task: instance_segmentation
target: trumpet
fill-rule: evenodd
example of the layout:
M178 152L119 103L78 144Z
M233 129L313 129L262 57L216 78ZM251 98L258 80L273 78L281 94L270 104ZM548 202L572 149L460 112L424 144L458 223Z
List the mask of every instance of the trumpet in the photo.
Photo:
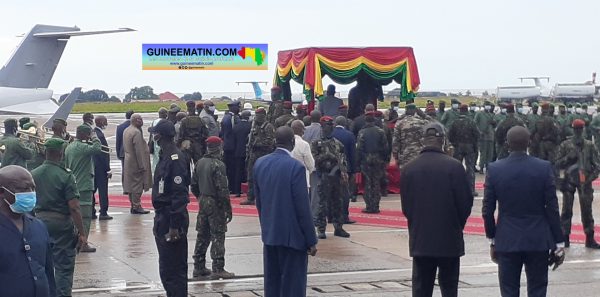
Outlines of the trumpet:
M26 130L20 130L20 128L17 132L19 138L24 141L28 141L31 142L31 139L36 139L36 141L31 143L35 143L37 145L43 146L46 140L50 139L52 137L45 137L45 135L39 135ZM104 145L101 145L102 151L104 153L109 154L113 150L109 147ZM92 145L92 142L90 142L86 141L85 143ZM5 131L0 133L6 135ZM0 128L5 128L1 126L0 126Z

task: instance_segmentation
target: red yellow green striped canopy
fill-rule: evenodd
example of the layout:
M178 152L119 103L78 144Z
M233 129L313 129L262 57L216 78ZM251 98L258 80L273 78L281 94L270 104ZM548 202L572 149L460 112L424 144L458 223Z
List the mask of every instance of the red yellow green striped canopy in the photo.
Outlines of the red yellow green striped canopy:
M411 47L377 47L355 48L319 48L311 47L278 52L277 70L275 74L274 85L289 89L290 79L304 85L304 91L309 101L314 97L321 97L324 92L322 77L328 75L335 83L347 84L357 80L361 76L366 75L381 85L387 85L393 80L401 85L401 100L405 101L414 97L418 89L420 82L415 56Z

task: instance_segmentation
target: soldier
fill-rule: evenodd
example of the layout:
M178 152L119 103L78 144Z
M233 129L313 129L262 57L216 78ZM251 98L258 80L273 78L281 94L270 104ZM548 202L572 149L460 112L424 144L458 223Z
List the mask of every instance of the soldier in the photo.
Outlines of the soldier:
M200 113L199 116L202 120L206 126L208 130L208 136L218 136L220 132L219 124L215 118L215 114L216 108L213 102L208 100L203 103L203 109Z
M556 148L560 145L560 136L559 123L550 115L550 107L548 103L544 103L542 106L542 116L531 129L531 136L530 155L545 160L552 162L554 161Z
M169 111L168 109L167 120L168 120L175 124L177 120L176 121L176 117L177 113L181 112L181 108L176 104L175 103L171 104Z
M189 218L187 207L189 200L189 188L190 183L189 162L184 155L176 146L173 139L175 135L174 124L170 121L161 121L153 128L154 140L160 146L161 152L158 165L155 172L152 189L152 204L155 210L153 232L159 256L159 272L162 284L166 291L168 296L187 296L187 273L188 267L187 263L188 251L187 231L189 226Z
M531 134L534 134L530 132L534 129L534 128L537 122L540 118L540 116L538 113L539 107L538 103L533 103L532 110L531 108L531 113L527 115L525 123L526 123L527 127ZM548 108L549 110L549 105Z
M318 211L316 214L315 224L318 230L318 238L323 239L327 238L325 232L327 223L326 218L328 204L329 205L333 223L335 229L334 236L345 237L351 236L342 228L343 222L343 212L341 186L342 182L348 182L346 159L342 143L332 137L334 126L334 119L328 116L321 117L322 132L321 138L311 143L311 151L315 161L316 172L320 177L320 184L318 185L319 201Z
M506 119L501 122L498 126L495 133L496 143L497 159L501 159L505 158L509 155L508 146L506 142L506 136L509 129L515 126L521 126L525 127L524 122L520 119L516 117L514 108L515 107L511 104L506 105L506 110L507 114Z
M272 124L266 120L267 113L264 108L258 108L255 113L255 118L249 140L247 146L247 172L248 176L247 181L249 185L253 185L253 166L257 159L272 152L274 150L275 130ZM255 200L253 187L249 187L246 201L239 203L242 205L255 205Z
M476 102L471 102L469 105L469 111L468 115L471 120L474 120L475 116L477 113L478 108Z
M232 219L232 210L229 197L228 182L226 174L225 165L222 161L222 140L217 137L210 137L206 140L208 152L196 165L192 179L191 190L198 200L200 206L196 226L197 236L194 254L194 265L193 278L198 279L210 276L214 279L235 277L233 273L228 272L224 269L225 263L225 234L227 230L227 225ZM212 273L205 265L205 258L209 244L211 244Z
M479 166L480 172L483 173L485 169L487 169L488 164L493 161L494 141L494 131L496 124L494 119L494 115L492 105L490 101L484 101L484 110L479 112L475 116L474 121L480 133L478 146L480 151Z
M437 114L436 118L440 120L443 116L445 112L445 110L446 102L444 100L440 100L438 103L438 107Z
M434 104L433 106L433 101L432 103L428 103L425 110L425 114L433 119L437 121L437 114ZM395 125L394 126L395 128Z
M102 153L102 149L100 141L98 138L91 140L92 129L87 125L81 125L77 127L76 136L76 140L65 149L65 166L73 171L73 173L76 178L77 186L80 196L80 203L85 233L89 235L90 226L93 213L94 172L93 165L93 156ZM95 248L86 245L81 247L81 252L96 252Z
M308 111L307 106L303 104L300 104L296 106L296 115L295 119L300 120L302 121L306 115L307 117L308 115Z
M277 129L278 127L285 126L290 126L292 121L296 118L291 114L292 112L293 105L291 101L284 101L282 104L283 108L282 113L274 122L274 128Z
M188 112L188 116L182 120L180 127L177 145L180 150L186 154L188 160L195 163L203 156L206 150L205 141L208 136L209 132L204 122L196 113L197 110L199 112L203 109L198 109L195 105L194 101L187 101L186 105Z
M60 139L64 140L67 144L73 141L75 139L66 131L67 124L66 120L65 120L61 118L58 118L53 120L52 130L53 134L51 137Z
M448 137L454 148L454 155L453 157L462 163L464 160L468 179L473 196L478 196L478 194L475 190L475 166L478 148L477 147L480 133L474 121L470 119L467 105L463 104L460 108L461 115L454 123L449 130Z
M521 103L516 103L515 106L515 112L516 110L515 117L516 117L525 123L526 127L527 125L527 116L524 111L523 104Z
M507 118L507 105L510 105L505 103L500 103L499 106L500 112L495 116L495 120L497 124L497 127L503 121Z
M340 105L338 109L339 111L340 116L342 116L346 118L345 130L346 129L350 131L353 124L353 120L348 118L348 106L346 105Z
M273 124L276 119L281 115L283 114L283 105L282 107L283 102L282 91L280 87L276 86L275 86L271 88L271 103L270 103L266 117L267 121Z
M586 140L592 141L592 132L590 126L591 123L593 118L591 117L593 116L588 113L588 105L586 104L582 104L582 120L583 118L586 124L586 129L585 127L584 133Z
M385 158L383 159L384 165L383 169L384 171L381 177L380 186L381 192L381 196L386 197L388 196L388 192L389 180L386 172L387 166L390 162L391 156L391 150L393 139L393 128L389 128L384 122L383 113L378 110L373 112L375 119L375 125L383 130L387 143L387 152L384 153Z
M559 113L556 117L556 119L559 125L560 135L560 140L561 142L567 139L568 136L572 135L572 131L570 125L568 122L569 115L567 113L566 107L564 104L560 104L559 107Z
M397 119L399 116L398 112L399 110L399 103L401 103L397 100L394 100L390 102L389 115L389 120L391 121Z
M84 227L79 202L79 194L74 176L71 171L62 165L64 141L57 138L52 138L45 141L46 161L40 166L31 172L36 185L37 201L35 212L37 217L45 223L52 241L52 249L55 272L56 296L71 296L76 253L78 247L87 245L87 234Z
M20 129L26 129L24 128L25 124L31 123L30 122L30 118L28 117L23 117L18 120L19 125L18 123Z
M451 102L451 110L444 112L443 116L441 118L440 122L445 126L446 130L449 130L454 121L459 117L459 112L458 110L461 104L457 99L452 99Z
M404 117L398 120L394 130L392 150L392 155L394 158L398 167L401 168L417 156L419 155L423 147L422 140L422 128L429 122L425 119L423 119L416 115L417 109L416 105L412 104L408 104L406 107L406 112Z
M385 174L386 160L389 162L389 155L388 142L386 138L385 133L382 129L375 125L375 121L374 112L368 112L366 115L366 126L359 132L359 136L357 142L357 149L356 153L357 167L360 168L364 181L364 197L366 208L361 211L364 213L379 213L379 203L381 198L380 191L381 187L380 182Z
M596 150L592 142L584 139L583 134L583 130L585 126L585 122L580 119L575 119L572 124L574 135L573 137L561 143L556 154L555 164L558 170L565 169L565 176L560 187L563 197L563 206L561 216L561 221L566 240L565 247L569 247L569 236L571 228L572 211L575 191L577 190L581 209L581 217L586 237L585 245L587 248L600 249L600 245L594 240L594 221L592 213L593 191L592 182L597 178L600 172L600 159Z
M600 105L598 108L599 110L591 122L589 127L590 127L591 134L593 135L594 142L597 149L600 150Z
M0 140L0 146L4 146L4 154L2 158L1 167L5 167L11 165L17 165L26 168L26 162L34 157L35 150L27 144L23 144L17 136L17 119L8 119L4 121L4 136Z

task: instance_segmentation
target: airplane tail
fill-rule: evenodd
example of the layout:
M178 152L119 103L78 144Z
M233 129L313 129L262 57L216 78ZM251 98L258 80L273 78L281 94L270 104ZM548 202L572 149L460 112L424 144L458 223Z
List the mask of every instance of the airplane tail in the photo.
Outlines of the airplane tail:
M39 33L46 33L70 31L79 31L80 29L76 27L66 27L43 25L35 25L27 35L23 39L5 66L0 69L0 86L19 88L47 88L50 82L70 36L65 36L41 37L35 35Z
M61 118L66 120L71 112L73 107L81 92L81 87L77 87L68 95L63 102L52 116L45 122L43 126L49 129L51 128L55 119Z
M263 99L262 97L263 93L262 89L260 87L258 82L251 82L252 86L254 90L256 100L257 99Z

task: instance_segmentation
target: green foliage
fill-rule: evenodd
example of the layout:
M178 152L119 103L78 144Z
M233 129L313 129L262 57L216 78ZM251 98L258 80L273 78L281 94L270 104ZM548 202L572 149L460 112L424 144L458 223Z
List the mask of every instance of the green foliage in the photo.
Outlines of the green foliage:
M181 97L181 100L187 101L190 100L197 101L202 100L202 94L199 92L194 92L191 94L185 94L185 95Z
M129 110L133 110L139 113L150 113L157 112L162 106L168 109L173 102L160 102L156 101L154 102L132 102L128 103L114 102L108 102L102 103L98 102L90 103L76 103L72 112L74 114L82 114L88 112L95 114L100 113L124 113ZM218 111L227 111L227 101L214 101ZM255 109L260 106L265 107L269 105L267 104L252 102ZM178 102L176 103L182 110L186 110L185 102Z
M158 99L158 95L157 95L153 92L153 88L149 86L144 86L140 87L135 87L130 90L130 91L125 97L128 101L135 100L147 100Z

